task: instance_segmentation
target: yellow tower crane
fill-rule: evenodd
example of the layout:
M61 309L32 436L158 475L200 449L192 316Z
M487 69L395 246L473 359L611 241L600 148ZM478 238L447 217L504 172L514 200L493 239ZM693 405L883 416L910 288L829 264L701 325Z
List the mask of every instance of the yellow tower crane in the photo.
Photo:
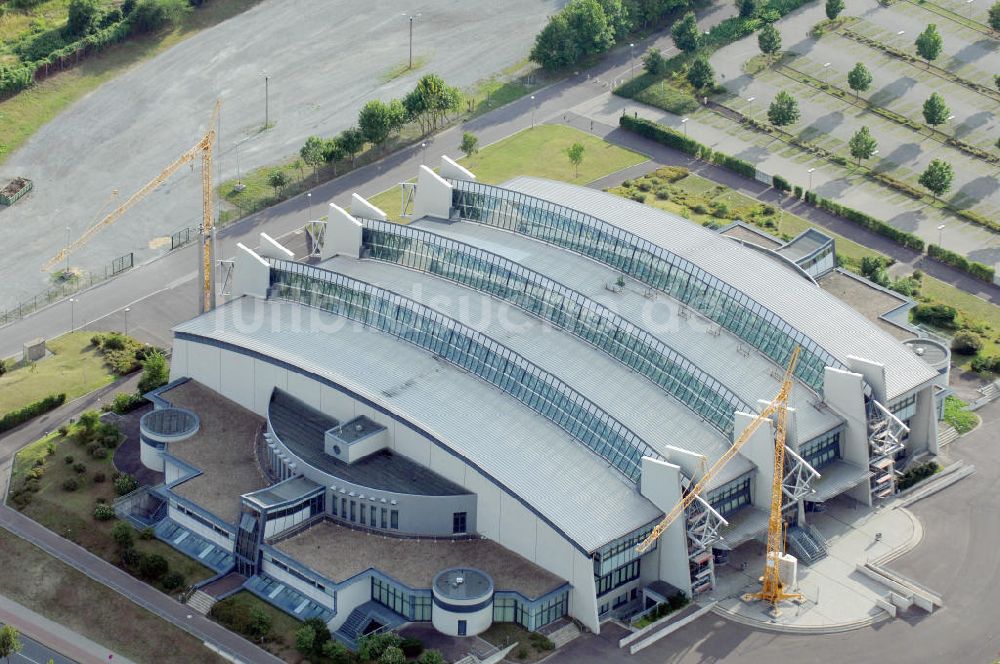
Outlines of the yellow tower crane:
M780 563L784 550L782 510L787 406L793 384L794 372L800 353L798 345L793 352L777 395L740 434L732 445L702 476L665 517L635 549L640 553L647 552L668 527L693 503L715 476L739 451L763 423L770 421L771 416L777 415L775 438L774 467L765 569L761 579L762 587L759 592L745 595L744 599L760 599L771 604L776 612L778 602L788 599L801 599L801 594L785 592L780 576Z
M201 251L199 255L200 311L205 312L214 308L215 302L213 271L214 256L213 237L213 199L211 171L217 121L222 101L217 99L209 125L208 130L196 144L180 156L153 179L144 185L124 202L88 229L78 238L45 263L44 269L49 269L66 259L68 255L84 246L100 231L114 223L131 208L164 183L185 164L192 163L200 156L201 160L202 202Z

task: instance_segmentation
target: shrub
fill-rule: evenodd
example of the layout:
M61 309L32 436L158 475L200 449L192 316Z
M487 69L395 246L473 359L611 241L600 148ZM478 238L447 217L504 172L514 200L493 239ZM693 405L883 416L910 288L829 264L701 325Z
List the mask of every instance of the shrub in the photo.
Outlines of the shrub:
M979 352L983 346L983 342L979 335L967 330L962 330L955 334L952 340L951 347L952 351L961 355L973 355Z
M979 420L978 416L974 413L966 410L968 404L955 396L949 396L945 398L944 411L944 420L953 426L959 434L964 434L974 429Z
M772 178L772 183L775 188L781 191L786 192L791 191L791 185L786 179L779 175L774 175Z
M546 651L555 650L555 644L546 636L538 632L532 632L529 636L530 641L535 648L539 650Z
M72 464L74 461L74 457L71 455L65 455L64 460L65 464L68 465Z
M516 655L518 659L526 659L528 655L528 649L522 646L517 649L517 655Z
M322 656L330 660L334 664L347 664L352 661L351 654L349 650L342 644L334 639L332 639L323 644L321 651ZM441 664L444 664L443 659Z
M987 356L985 357L978 357L972 360L971 366L972 370L978 373L983 374L1000 373L1000 356Z
M105 504L99 504L95 506L93 514L94 518L99 521L108 521L115 517L115 512L112 506Z
M65 394L49 395L43 399L30 404L22 408L8 413L0 419L0 433L9 430L35 417L50 411L62 405L65 401ZM2 78L2 70L0 70L0 78Z
M992 283L995 275L994 268L978 262L968 260L966 257L933 244L930 244L927 248L930 257L950 265L968 273L977 278L988 283Z
M697 141L693 140L674 130L658 123L642 118L635 118L624 114L620 119L620 126L652 140L672 148L677 149L687 154L694 155L698 153L700 145Z
M803 189L800 185L795 185L793 189L793 194L796 199L801 199L803 195Z
M139 533L139 539L148 541L155 538L155 530L151 527L147 527L142 529Z
M98 446L93 450L92 454L93 458L100 460L106 459L108 455L108 451L107 448Z
M940 468L936 462L931 461L926 463L914 466L906 470L897 482L897 489L900 491L904 490L935 474Z
M704 205L700 204L695 205L690 208L694 213L699 214L706 214L708 211Z
M106 477L105 473L101 471L97 471L93 477L93 482L98 484L106 482Z
M316 634L314 629L309 625L303 625L296 630L295 635L295 646L298 651L305 655L312 653Z
M152 32L177 19L189 6L187 0L138 0L129 14L128 19L133 32L137 34Z
M171 571L162 579L161 584L164 589L169 590L174 590L184 586L186 581L185 577L180 573L176 571Z
M136 569L140 561L141 554L135 549L131 547L121 549L121 559L124 566L131 570Z
M913 320L944 328L951 328L955 327L957 314L957 310L951 306L943 304L918 304L912 311Z
M60 436L65 437L69 434L69 428L68 426L64 424L59 427L57 431Z
M129 549L133 547L134 543L134 529L128 522L120 521L112 528L111 534L112 538L121 549Z
M79 487L79 481L73 477L69 477L64 480L62 484L62 488L66 491L71 492L76 491Z
M154 350L147 352L143 364L143 374L138 386L138 393L144 394L166 384L169 379L169 366L163 353Z
M145 397L138 393L127 393L123 392L115 395L111 405L111 410L117 414L123 415L140 407L146 403Z
M724 203L719 203L713 204L712 215L717 218L727 218L729 214L729 210L728 206Z
M116 495L123 496L137 489L139 485L138 481L130 475L126 474L122 474L114 480Z
M923 252L925 245L924 241L916 235L899 230L885 222L858 211L813 194L813 200L806 202L811 202L817 206L845 219L863 226L876 233L889 238L906 247Z
M655 197L659 200L665 201L669 200L670 196L669 190L664 188L660 188L655 193Z
M419 664L445 664L445 660L440 651L432 649L424 652L418 660Z
M379 664L406 664L406 658L401 648L394 646L390 646L385 649L378 660Z
M83 462L79 462L75 464L74 463L73 468L74 472L81 474L87 472L87 467Z
M646 195L640 192L633 192L629 194L629 198L634 201L641 203L645 203L646 199Z
M385 650L391 647L398 648L401 642L400 636L390 632L382 632L384 633L373 634L362 636L358 643L358 649L357 653L360 658L366 660L375 660L379 659Z
M638 189L643 192L647 192L651 191L652 187L650 183L646 181L641 182L636 185Z
M34 479L38 480L42 478L44 474L44 468L41 466L37 466L28 471L27 476L30 479Z
M167 560L160 554L141 554L139 564L139 575L145 579L154 581L162 578L169 570L169 565Z

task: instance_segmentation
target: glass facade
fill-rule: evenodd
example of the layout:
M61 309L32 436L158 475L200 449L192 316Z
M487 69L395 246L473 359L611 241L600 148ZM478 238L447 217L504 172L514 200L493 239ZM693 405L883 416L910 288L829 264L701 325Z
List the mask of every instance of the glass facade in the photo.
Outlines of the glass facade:
M333 272L294 262L272 260L271 276L272 296L301 302L359 322L402 339L429 351L501 389L551 421L593 451L634 482L640 478L642 456L661 457L655 450L626 427L562 381L490 338L427 307L380 288Z
M594 570L595 578L599 578L626 564L639 558L641 554L636 551L636 547L652 532L655 524L652 523L606 544L593 554Z
M580 293L498 255L425 231L376 220L364 220L363 242L368 258L391 262L439 276L502 299L577 336L653 382L727 436L732 437L735 411L753 412L752 408L730 390L658 339Z
M387 607L414 622L431 620L431 613L432 597L430 591L414 591L373 575L371 579L371 599Z
M639 577L641 560L635 560L615 570L610 573L595 579L596 591L598 597Z
M751 474L746 474L708 493L706 500L712 507L723 516L730 515L751 502L750 486L751 482Z
M917 395L914 393L892 402L888 406L888 410L894 414L897 418L905 423L916 413L916 405Z
M550 596L546 596L534 602L528 602L520 594L509 592L497 592L494 597L494 607L493 618L494 622L516 623L532 632L566 615L568 611L568 590L561 590Z
M799 454L812 467L817 469L840 457L840 436L843 429L839 428L808 441L800 447Z
M452 203L462 218L522 234L590 257L669 295L739 336L781 366L786 366L795 345L801 345L802 351L795 373L805 383L821 393L825 366L847 368L811 339L765 307L717 277L663 248L613 225L578 211L514 191L470 181L450 181L454 186Z

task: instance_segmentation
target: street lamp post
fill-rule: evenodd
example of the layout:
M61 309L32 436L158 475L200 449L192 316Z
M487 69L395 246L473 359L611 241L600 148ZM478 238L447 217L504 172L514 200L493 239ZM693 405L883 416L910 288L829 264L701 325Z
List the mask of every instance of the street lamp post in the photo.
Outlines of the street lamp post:
M241 177L241 173L239 157L239 153L240 141L234 142L235 150L235 156L237 171L237 182L234 186L234 190L237 194L241 192L245 189L245 185L242 182Z
M752 105L755 100L755 96L751 96L746 99L748 103L748 116L751 120L753 119L752 110Z
M831 62L827 62L823 64L823 69L824 73L823 75L824 83L827 82L827 74L828 70L832 63Z
M631 79L634 79L635 74L634 72L635 64L634 53L634 49L635 43L629 43L630 49L631 71Z
M422 164L426 164L426 151L427 145L426 141L421 143L422 155Z
M946 224L942 224L936 227L939 232L939 239L938 246L943 248L943 230L946 228Z
M816 169L814 167L809 169L808 168L809 181L808 190L811 191L812 189L812 180L813 174Z
M971 21L972 18L972 4L975 0L966 0L966 2L968 9L968 16Z
M265 131L268 128L269 124L269 76L265 70L263 73L265 81L265 120L264 127Z
M128 337L128 319L127 319L130 308L126 307L123 311L124 317L124 335Z
M70 237L71 229L67 224L66 229L66 247L67 251L66 258L66 262L64 274L64 279L69 279L69 254L68 250L71 240L71 235Z
M682 127L683 125L685 137L687 136L687 124L689 120L689 118L684 117L681 121Z
M534 126L535 96L531 94L530 98L531 106L531 128L535 127Z
M407 17L409 22L409 50L408 69L412 69L413 63L413 27L414 19L422 15L420 13L414 14L409 14L404 11L402 15Z
M312 204L311 202L312 192L307 192L307 206L310 216L312 216L313 211Z
M75 304L79 299L71 297L69 300L71 307L71 325L70 332L75 331Z

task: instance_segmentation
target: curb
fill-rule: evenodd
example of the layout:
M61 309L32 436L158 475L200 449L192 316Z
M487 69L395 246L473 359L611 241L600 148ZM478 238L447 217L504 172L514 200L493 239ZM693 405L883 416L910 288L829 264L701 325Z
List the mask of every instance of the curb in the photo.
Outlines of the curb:
M870 617L857 621L827 625L809 626L792 626L752 619L717 605L711 611L725 619L761 630L776 633L809 635L842 633L868 627L883 621L888 620L891 616L883 610L879 615Z

